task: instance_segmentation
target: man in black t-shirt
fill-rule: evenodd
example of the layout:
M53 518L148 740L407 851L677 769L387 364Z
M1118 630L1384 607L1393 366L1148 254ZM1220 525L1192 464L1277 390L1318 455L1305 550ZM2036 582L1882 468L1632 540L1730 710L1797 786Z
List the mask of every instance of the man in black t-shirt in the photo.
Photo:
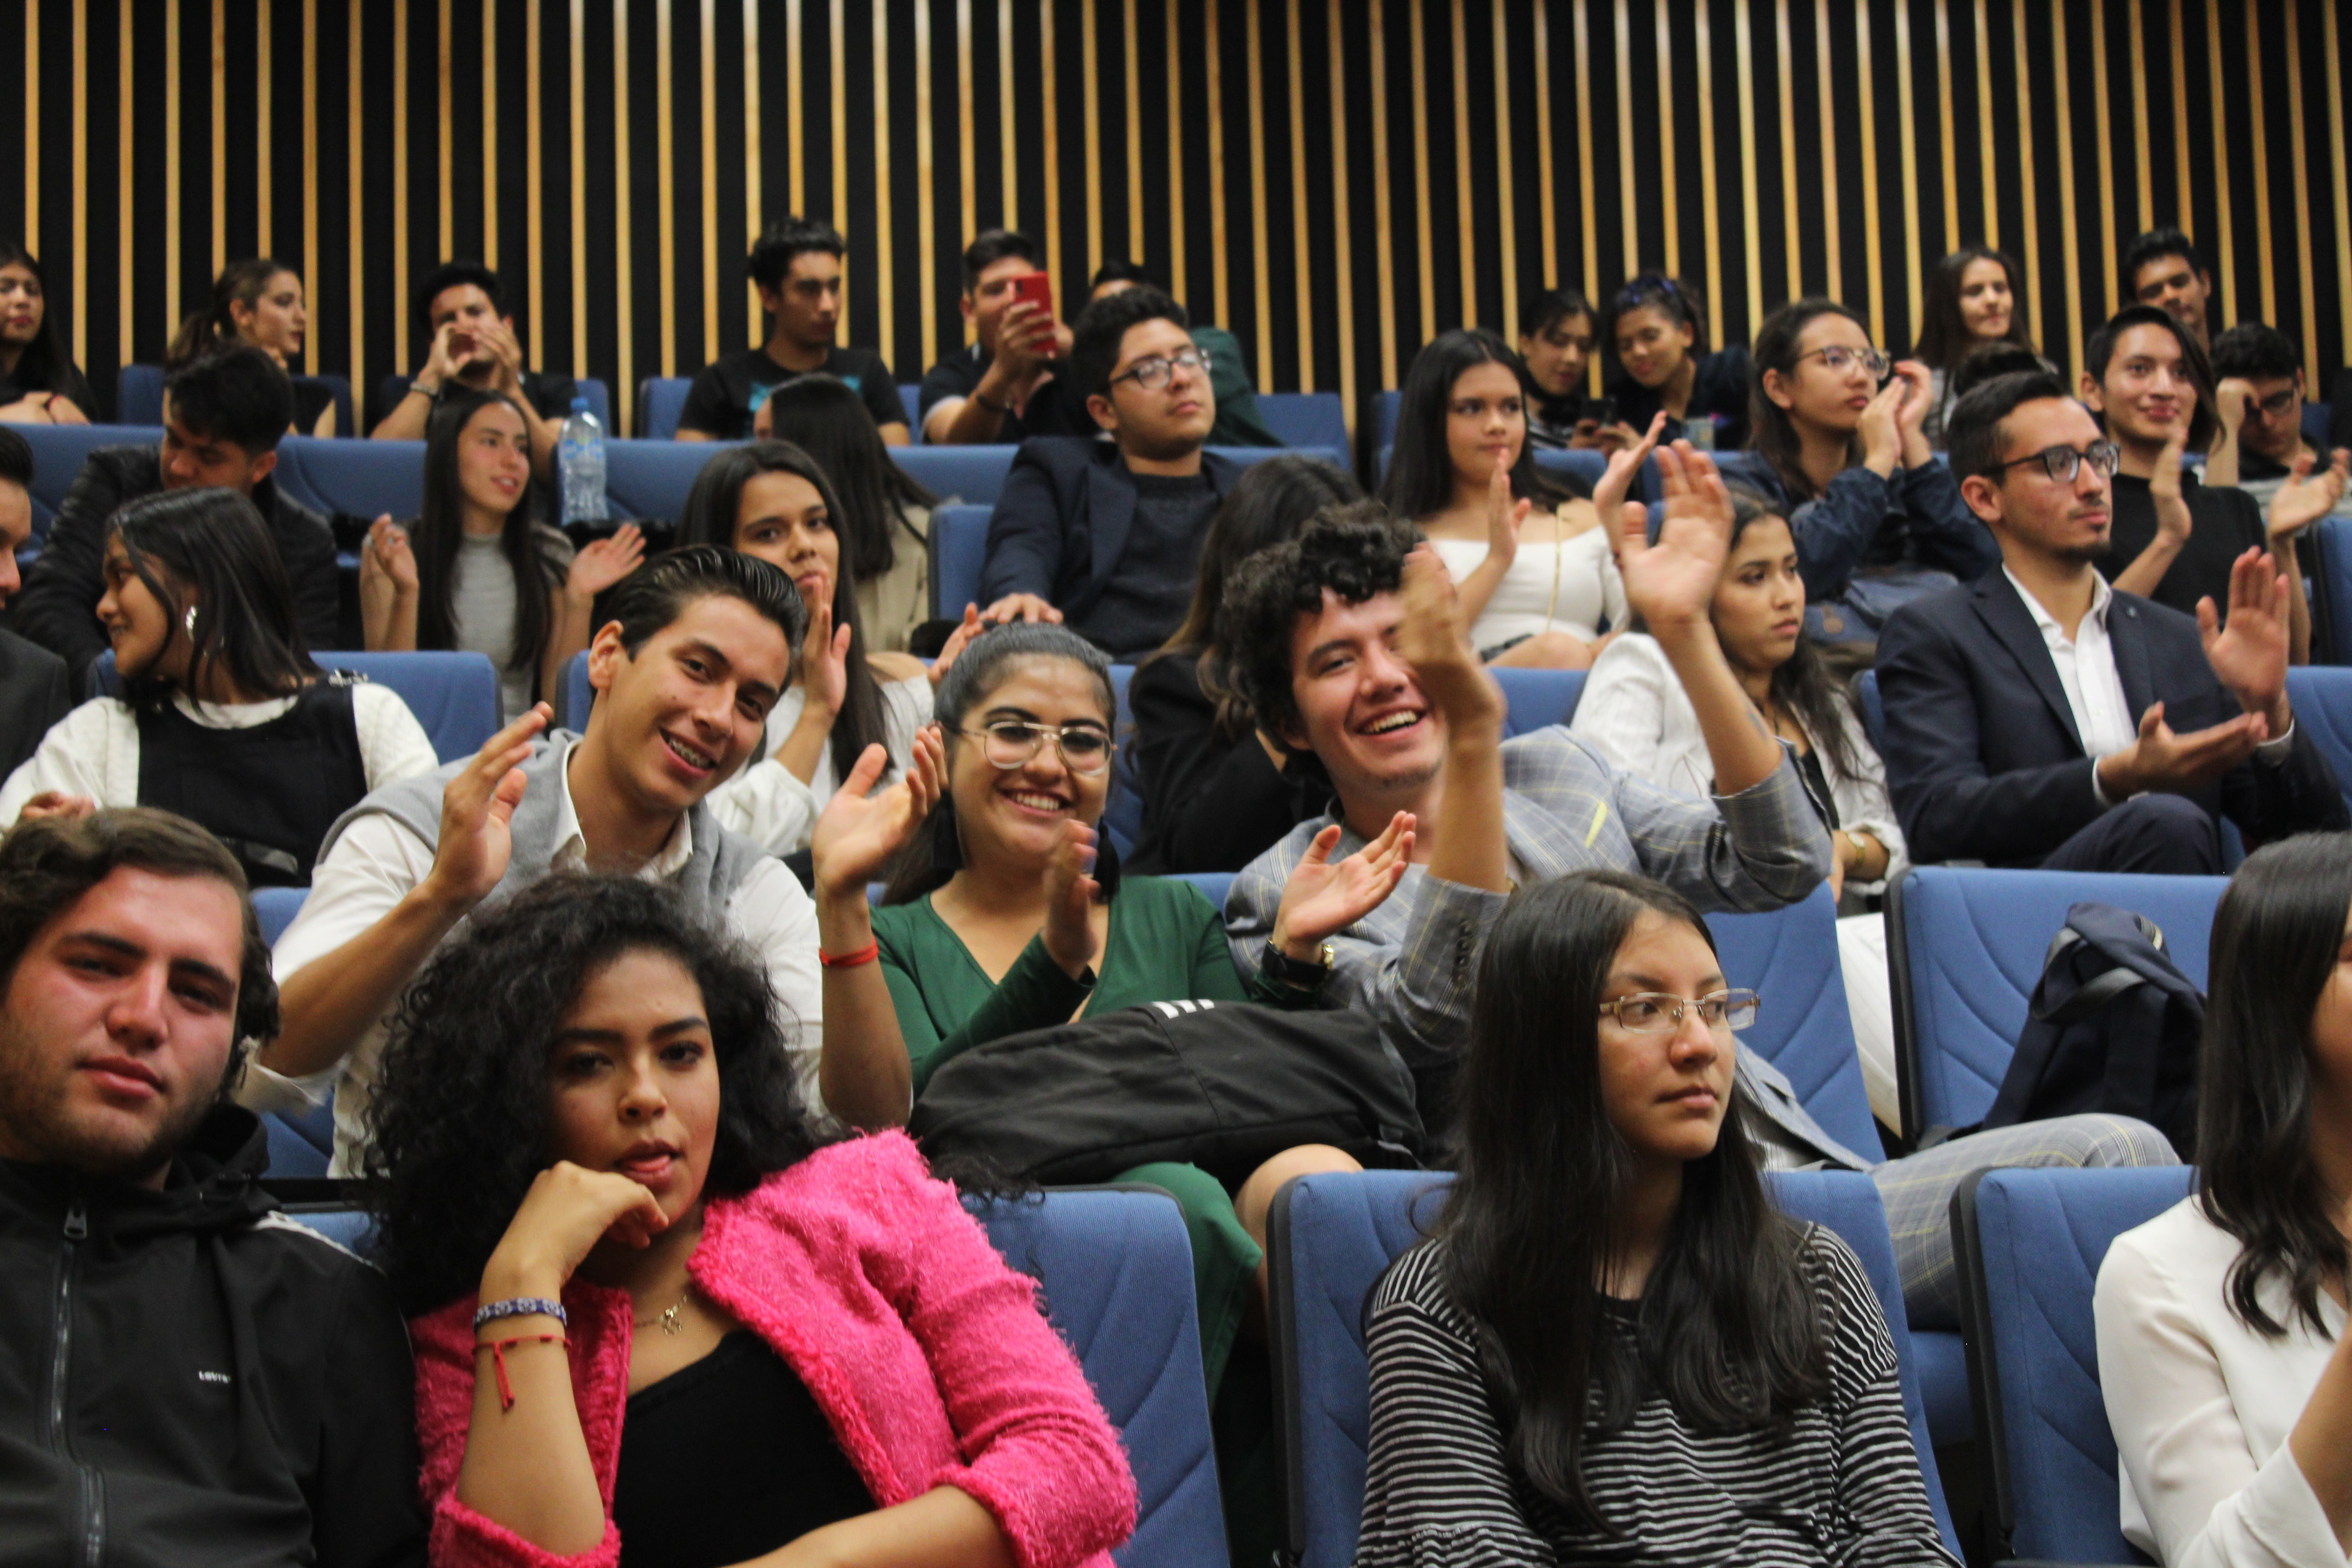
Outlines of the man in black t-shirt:
M1034 436L1097 436L1084 392L1074 390L1056 372L1073 351L1074 336L1045 307L1016 296L1017 280L1043 274L1033 242L1015 231L998 229L981 232L963 253L961 315L973 329L977 342L946 354L923 378L919 402L925 439L933 444L1017 444Z
M478 391L503 393L521 405L530 426L534 470L542 480L551 479L553 456L561 427L578 389L572 377L525 370L513 317L507 310L499 276L478 261L452 258L428 272L415 289L415 306L428 337L428 359L371 434L373 439L424 439L430 416L444 388L453 384Z
M2327 498L2330 509L2341 499L2342 479L2336 475L2330 455L2307 442L2302 428L2306 391L2302 360L2291 338L2268 324L2251 322L2231 327L2214 341L2213 362L2222 426L2238 436L2240 485L2271 515L2275 499L2287 488L2315 483L2333 489ZM2300 515L2310 503L2289 497L2290 516Z
M746 263L748 274L772 320L765 344L724 357L696 376L682 414L677 437L683 440L737 440L769 433L760 416L772 390L805 374L824 373L839 379L858 394L887 445L907 445L909 434L897 384L887 364L873 351L836 346L846 240L836 229L819 220L790 216L770 228L754 246Z

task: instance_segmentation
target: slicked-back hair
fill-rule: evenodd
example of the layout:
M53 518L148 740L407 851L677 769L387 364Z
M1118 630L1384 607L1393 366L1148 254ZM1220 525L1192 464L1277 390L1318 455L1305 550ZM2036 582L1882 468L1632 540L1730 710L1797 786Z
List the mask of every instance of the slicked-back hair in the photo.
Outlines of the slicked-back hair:
M1254 709L1258 725L1277 736L1295 734L1302 723L1294 689L1293 642L1299 617L1321 612L1327 588L1345 605L1360 605L1379 595L1400 591L1405 559L1420 537L1415 529L1378 500L1324 509L1308 521L1297 538L1262 551L1245 560L1227 586L1216 634L1227 655L1229 673L1240 695Z
M2210 448L2219 428L2215 407L2215 378L2205 349L2168 311L2155 305L2132 304L2117 311L2092 335L2086 347L2084 369L2093 381L2102 385L2124 332L2143 326L2163 329L2180 346L2182 369L2196 393L2189 436L2189 451L2200 453Z
M2216 378L2290 379L2303 369L2300 353L2293 340L2273 326L2259 322L2243 322L2228 329L2213 340L2210 366Z
M1990 380L2000 375L2042 372L2049 369L2033 350L2006 341L1979 346L1969 353L1949 374L1947 392L1954 402Z
M2193 272L2202 275L2208 270L2191 237L2179 227L2165 227L2149 230L2135 237L2125 249L2121 266L2121 280L2126 297L2137 299L2138 272L2149 263L2167 257L2179 257L2187 261Z
M1978 261L1990 261L2000 267L2012 297L2010 328L2002 341L2032 353L2034 346L2026 327L2021 269L2004 251L1980 244L1966 246L1944 257L1930 273L1922 312L1926 320L1914 355L1930 368L1952 374L1979 343L1968 328L1961 304L1961 289L1968 268Z
M34 478L34 457L29 444L12 426L0 424L0 481L9 482L29 490Z
M1395 447L1379 492L1381 500L1400 516L1419 521L1454 504L1456 474L1448 436L1448 422L1455 384L1463 375L1483 364L1495 363L1511 373L1524 400L1529 379L1522 358L1498 336L1483 329L1453 329L1436 336L1414 355L1401 390ZM1508 474L1512 496L1549 510L1578 495L1579 490L1558 481L1535 463L1535 443L1523 436L1519 454Z
M1995 377L1973 388L1957 401L1946 420L1946 437L1949 466L1956 480L1980 476L1998 479L2005 440L2004 422L2022 404L2043 400L2072 400L2064 383L2055 373L2039 369Z
M184 689L192 698L204 688L208 673L218 670L252 700L294 695L321 673L306 647L289 578L268 527L247 497L220 487L157 491L125 504L108 520L107 539L121 542L132 572L165 611L167 642L186 639L190 652ZM125 698L135 708L156 712L169 701L174 686L147 671L121 671ZM184 600L194 613L190 622L176 606Z
M1073 326L1074 342L1069 358L1071 384L1086 396L1111 396L1110 378L1118 363L1126 333L1139 324L1161 319L1190 333L1189 317L1183 307L1153 286L1141 285L1119 291L1087 305Z
M174 418L194 435L236 446L251 458L274 451L289 428L295 411L291 382L273 355L257 347L238 343L205 353L166 374L163 393Z
M845 257L847 240L831 224L820 219L793 215L772 223L752 247L746 262L747 276L757 285L771 289L781 287L797 257L807 252L824 252L840 259Z
M1039 265L1037 247L1028 237L1017 231L1000 228L981 231L964 250L961 260L962 289L966 296L977 293L981 276L988 268L1008 257L1016 257L1034 266Z
M623 647L634 658L647 640L680 618L694 604L712 595L738 598L781 628L796 667L808 614L790 579L772 564L725 546L695 543L654 554L610 592L607 624L618 622Z

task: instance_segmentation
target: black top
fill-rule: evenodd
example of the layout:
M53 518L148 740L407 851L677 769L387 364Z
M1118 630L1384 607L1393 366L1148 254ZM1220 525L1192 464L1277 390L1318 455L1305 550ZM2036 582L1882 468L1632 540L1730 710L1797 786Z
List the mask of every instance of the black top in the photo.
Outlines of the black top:
M196 723L170 700L136 713L140 739L139 804L174 812L206 827L236 854L254 886L308 886L320 844L335 821L369 793L348 682L329 679L304 689L286 714L249 728L215 728Z
M1580 421L1599 418L1598 402L1577 391L1556 396L1546 396L1529 381L1525 384L1527 427L1529 439L1538 449L1557 449L1568 447Z
M295 407L293 428L295 435L312 436L321 414L335 402L333 388L322 379L310 376L295 376L291 378ZM355 433L337 428L333 433L339 436L349 436Z
M1142 837L1126 868L1143 873L1237 872L1286 837L1296 825L1327 812L1332 793L1319 769L1296 757L1278 770L1253 730L1234 742L1215 730L1216 705L1201 690L1199 654L1185 652L1149 658L1138 667L1129 689L1136 731L1124 743L1133 747L1142 803Z
M4 777L31 757L50 728L73 708L64 660L12 632L0 628L0 777Z
M772 390L809 374L829 374L856 392L877 426L906 423L906 414L891 370L877 353L866 350L835 346L819 372L796 372L782 366L760 347L731 354L704 368L695 378L681 415L679 427L722 439L751 438L754 416Z
M1719 420L1713 436L1717 450L1737 449L1748 445L1750 384L1755 370L1747 347L1733 345L1699 356L1685 414L1690 418L1712 416ZM1619 419L1643 433L1662 406L1659 392L1622 374L1606 388L1616 405ZM1683 422L1670 419L1664 438L1670 441L1683 436Z
M1135 494L1134 514L1113 574L1096 600L1082 613L1070 615L1067 625L1117 658L1130 658L1160 647L1183 621L1192 597L1202 542L1222 499L1203 474L1177 477L1131 473Z
M16 403L30 394L51 392L76 405L87 418L94 422L100 417L91 388L80 369L68 363L47 377L32 374L21 360L16 372L0 372L0 405Z
M825 1416L796 1374L757 1333L740 1330L729 1333L710 1354L628 1396L612 1500L625 1568L716 1568L756 1558L824 1525L875 1510L876 1501L843 1452Z
M1084 407L1084 401L1059 374L1041 384L1023 409L1003 416L995 442L1011 446L1040 435L1097 437L1100 431ZM977 388L993 359L974 343L947 355L924 376L919 396L919 414L925 420L938 402L950 397L968 398Z
M2200 597L2212 596L2218 611L2227 615L2232 563L2246 549L2266 546L2266 531L2258 501L2235 487L2205 487L2191 470L2181 474L2182 491L2191 515L2191 534L2148 598L2193 616ZM2128 567L2155 538L2157 530L2155 503L2147 479L2118 473L2114 477L2110 554L2099 566L2110 579Z

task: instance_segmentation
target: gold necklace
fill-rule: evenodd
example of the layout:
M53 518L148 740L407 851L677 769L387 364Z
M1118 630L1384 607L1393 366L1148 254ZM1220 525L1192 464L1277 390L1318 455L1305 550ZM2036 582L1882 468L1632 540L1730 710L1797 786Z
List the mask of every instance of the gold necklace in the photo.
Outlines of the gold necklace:
M640 1319L633 1318L633 1325L639 1330L658 1324L665 1335L675 1336L683 1331L683 1311L693 1293L690 1281L683 1290L677 1301L651 1318Z

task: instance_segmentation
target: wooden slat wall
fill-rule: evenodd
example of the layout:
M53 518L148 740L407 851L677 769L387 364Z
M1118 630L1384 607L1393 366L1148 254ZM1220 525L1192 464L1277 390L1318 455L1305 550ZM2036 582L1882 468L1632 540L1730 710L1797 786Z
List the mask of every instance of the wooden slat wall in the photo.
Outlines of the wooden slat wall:
M445 254L495 258L533 352L550 367L606 376L627 410L637 375L689 372L758 321L741 270L757 224L798 207L842 222L852 238L846 341L882 347L905 382L960 342L958 249L977 226L1025 219L1076 300L1087 261L1136 250L1204 318L1234 329L1268 388L1339 388L1354 403L1401 376L1416 343L1467 320L1514 331L1513 304L1558 281L1607 293L1633 268L1673 264L1719 314L1716 341L1746 340L1760 310L1800 291L1835 293L1906 345L1933 259L1960 242L2004 237L2027 268L2028 319L2063 363L2120 291L2109 248L2153 223L2180 221L2209 247L2225 311L2270 314L2321 373L2349 359L2342 321L2352 276L2342 146L2347 37L2327 0L0 0L0 37L23 40L24 115L0 117L0 226L34 242L101 396L122 357L154 360L221 260L265 250L304 269L311 290L310 365L371 385L422 352L404 289Z

